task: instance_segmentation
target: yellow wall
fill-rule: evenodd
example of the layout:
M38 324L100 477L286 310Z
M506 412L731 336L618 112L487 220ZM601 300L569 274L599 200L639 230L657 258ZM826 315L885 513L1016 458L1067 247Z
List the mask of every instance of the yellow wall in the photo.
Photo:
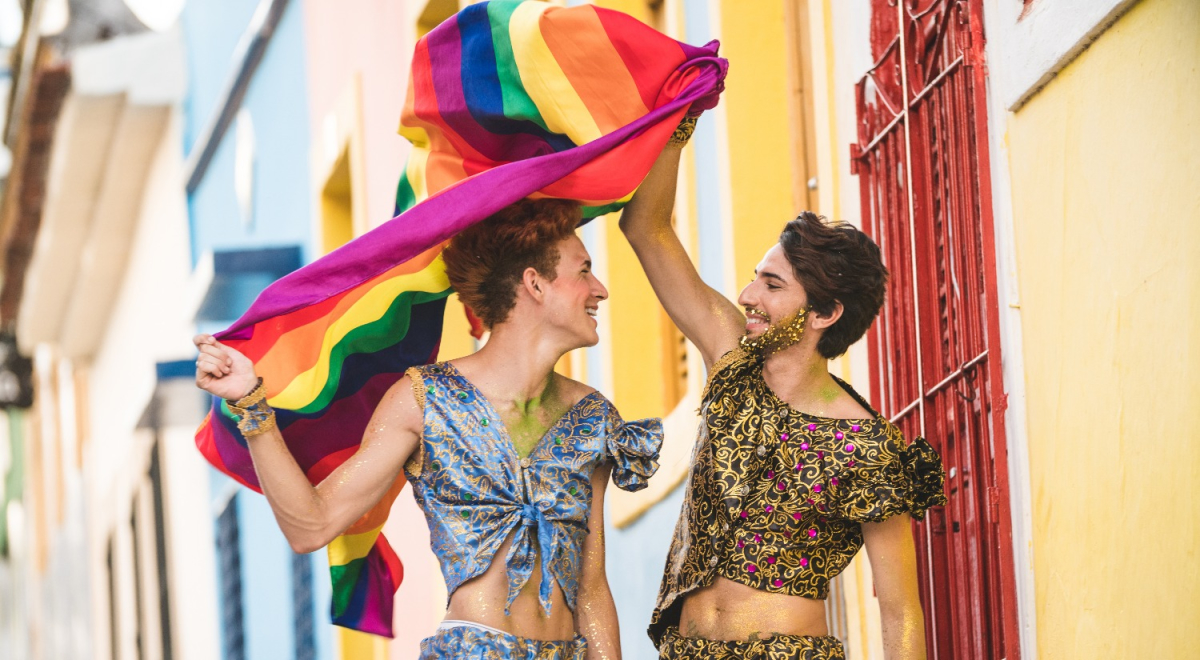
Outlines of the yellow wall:
M661 340L664 318L659 304L636 258L617 225L617 215L613 214L596 220L604 231L608 254L605 284L611 297L601 308L601 314L609 314L612 340L608 347L613 377L613 392L607 393L626 419L662 416L666 414L662 369L663 353ZM644 0L600 0L595 5L622 11L648 23L652 17Z
M729 186L733 212L734 266L738 282L749 280L762 255L776 240L784 224L794 216L793 165L787 143L790 138L788 50L783 8L781 3L721 3L722 54L736 63L729 76L723 102L728 116ZM627 418L667 414L663 377L663 336L666 320L634 256L613 221L604 220L609 256L607 285L614 294L609 305L614 341L610 349L614 378L613 400ZM644 0L606 0L595 4L626 12L647 22L651 19ZM711 113L701 121L718 121Z
M601 313L610 315L611 341L608 347L613 377L613 393L606 393L627 420L666 415L663 375L663 345L661 340L665 323L669 323L632 250L618 227L615 214L594 220L602 223L606 236L608 256L606 285L611 297L601 306Z
M1034 557L1039 656L1046 658L1200 658L1197 552L1200 520L1200 353L1200 82L1200 4L1192 0L1143 0L1018 112L1008 123L1025 359L1034 526Z
M786 38L784 9L782 2L721 2L721 54L731 62L722 103L726 109L729 153L729 174L733 214L734 266L738 288L751 279L755 268L768 248L776 242L784 224L795 216L793 193L793 163L789 145L792 135L789 95L792 89L788 59L790 52ZM714 121L711 114L700 121Z

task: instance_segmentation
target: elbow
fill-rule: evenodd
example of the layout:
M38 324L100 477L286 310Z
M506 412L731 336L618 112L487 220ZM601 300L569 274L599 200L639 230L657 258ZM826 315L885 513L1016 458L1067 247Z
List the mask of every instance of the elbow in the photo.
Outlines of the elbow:
M324 526L315 526L311 527L300 527L284 528L285 536L292 550L298 554L307 554L318 550L328 545L336 535L327 531Z
M297 554L307 554L318 550L326 546L331 539L326 539L321 536L310 534L289 534L287 539L292 550Z
M292 550L297 554L308 554L318 550L326 545L316 540L308 538L288 538L289 544Z
M627 207L620 215L618 219L618 227L627 238L633 240L645 236L648 232L650 223L653 221L646 216L643 209Z

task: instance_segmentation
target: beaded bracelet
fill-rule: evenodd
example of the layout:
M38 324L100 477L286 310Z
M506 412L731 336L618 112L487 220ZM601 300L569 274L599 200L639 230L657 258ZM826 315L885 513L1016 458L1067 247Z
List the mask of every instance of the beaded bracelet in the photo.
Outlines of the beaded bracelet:
M266 403L266 392L261 376L251 392L237 401L225 400L229 408L239 419L238 427L243 436L248 438L265 433L276 427L276 419L274 410Z

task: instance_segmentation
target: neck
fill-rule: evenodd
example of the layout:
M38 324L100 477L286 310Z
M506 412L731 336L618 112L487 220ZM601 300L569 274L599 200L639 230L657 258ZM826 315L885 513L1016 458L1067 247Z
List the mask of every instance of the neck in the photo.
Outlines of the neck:
M763 379L780 398L799 410L812 413L825 413L823 406L838 396L840 388L828 373L828 360L817 351L815 345L806 340L765 358L763 366Z
M523 328L501 323L493 328L487 342L479 351L456 362L468 367L477 385L490 395L501 397L520 409L536 405L554 390L553 368L568 350L535 328Z

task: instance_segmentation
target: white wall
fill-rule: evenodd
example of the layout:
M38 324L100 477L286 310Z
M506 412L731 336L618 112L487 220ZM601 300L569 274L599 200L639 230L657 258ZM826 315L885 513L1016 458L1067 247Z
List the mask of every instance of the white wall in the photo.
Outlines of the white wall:
M86 449L85 468L91 524L92 572L96 658L105 657L108 649L108 590L105 557L108 535L128 526L131 502L148 468L152 433L135 429L156 387L156 362L193 359L194 351L190 341L195 304L191 277L188 216L183 186L181 116L174 110L151 167L133 240L129 248L127 270L106 327L97 329L104 337L89 369L90 439ZM219 657L213 537L207 465L196 449L189 428L166 428L161 438L169 578L172 598L170 603L175 658L212 660ZM123 601L118 619L127 622L132 614L132 603ZM116 571L123 582L133 579L127 572ZM146 623L158 625L156 617Z

